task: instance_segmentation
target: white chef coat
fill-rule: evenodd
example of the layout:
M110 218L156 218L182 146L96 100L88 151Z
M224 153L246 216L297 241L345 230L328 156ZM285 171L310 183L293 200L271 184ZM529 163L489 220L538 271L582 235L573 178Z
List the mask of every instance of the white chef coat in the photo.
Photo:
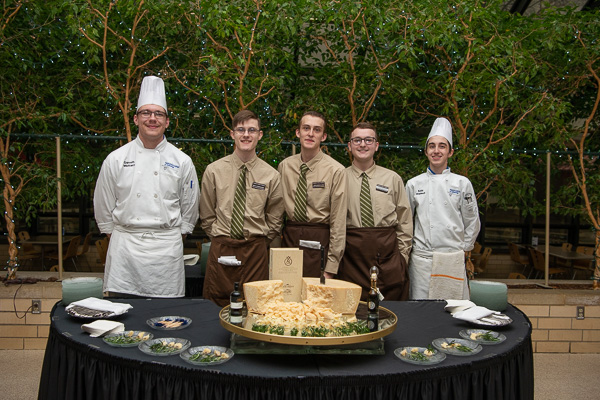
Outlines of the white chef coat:
M409 180L406 185L406 190L413 213L414 221L413 245L409 265L409 275L411 282L411 299L417 299L428 298L433 252L447 253L472 250L480 229L480 223L476 197L471 183L466 177L452 173L449 167L440 174L436 174L428 167L427 172Z
M145 149L142 142L138 136L135 140L112 152L104 161L97 181L94 196L94 207L95 217L100 231L111 235L105 268L104 290L143 296L162 297L182 297L185 293L185 278L183 260L183 246L181 234L192 233L198 218L199 187L197 175L191 158L163 139L155 149Z

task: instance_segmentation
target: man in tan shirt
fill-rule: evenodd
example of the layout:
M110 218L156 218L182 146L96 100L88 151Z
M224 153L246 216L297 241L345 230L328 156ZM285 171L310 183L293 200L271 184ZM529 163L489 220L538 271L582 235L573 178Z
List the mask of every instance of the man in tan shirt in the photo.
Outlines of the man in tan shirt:
M337 278L358 283L363 289L361 298L366 300L370 285L370 269L374 266L378 267L378 288L386 300L407 300L409 293L409 282L407 266L412 243L413 224L410 205L401 177L395 172L375 164L374 157L379 145L375 128L371 123L361 122L351 132L348 147L353 157L352 165L345 170L348 183L347 197L348 206L346 240L346 247Z
M321 151L321 143L327 138L325 117L318 112L310 111L302 115L296 135L299 139L301 147L301 153L291 156L282 161L278 167L282 178L283 194L287 219L283 233L282 246L303 249L303 277L320 277L321 254L320 250L300 246L300 240L317 241L325 248L326 259L325 276L330 279L337 273L340 261L344 250L347 206L346 199L346 180L343 165ZM304 214L298 210L296 196L302 169L305 169L305 188L306 197Z
M234 153L210 164L206 169L202 178L200 204L200 212L201 226L211 240L203 291L203 297L223 306L229 303L229 298L234 282L244 282L268 279L268 246L272 240L280 235L284 208L280 176L278 171L256 156L256 147L263 134L258 116L250 110L243 110L235 115L232 122L233 130L229 133L235 142ZM236 265L219 258L225 256L235 256L240 265ZM240 200L236 199L236 191L239 192ZM235 207L240 211L236 215Z

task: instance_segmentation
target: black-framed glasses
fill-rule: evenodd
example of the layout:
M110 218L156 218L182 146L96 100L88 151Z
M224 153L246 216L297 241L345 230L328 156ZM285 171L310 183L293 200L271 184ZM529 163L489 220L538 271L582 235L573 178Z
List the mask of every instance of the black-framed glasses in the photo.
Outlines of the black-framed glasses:
M256 134L261 131L260 130L253 127L247 128L242 127L238 127L234 129L235 132L242 135L247 131L249 135L250 134Z
M359 145L364 141L366 145L371 145L377 141L375 137L365 137L363 138L359 137L355 137L350 139L350 142L357 146Z
M167 114L166 113L162 111L158 111L142 110L137 113L137 115L143 118L150 118L154 113L155 118L159 119L163 119L166 118Z

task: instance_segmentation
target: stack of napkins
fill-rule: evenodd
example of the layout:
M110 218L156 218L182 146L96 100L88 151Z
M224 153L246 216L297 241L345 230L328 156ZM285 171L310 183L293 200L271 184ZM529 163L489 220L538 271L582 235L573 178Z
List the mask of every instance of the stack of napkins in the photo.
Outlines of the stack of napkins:
M114 303L110 301L91 297L90 297L85 299L74 302L70 304L66 307L66 311L67 309L80 307L103 312L110 312L114 315L120 315L125 313L132 307L130 304L118 303Z
M237 260L236 256L222 256L218 258L218 263L225 265L232 266L239 266L241 265L241 261Z
M90 333L90 337L97 337L102 336L108 334L116 333L124 331L124 324L119 322L108 320L97 320L93 322L88 324L83 324L81 327L83 331Z
M486 308L485 307L477 306L472 302L468 300L447 300L447 305L445 306L445 310L450 312L454 318L464 320L470 322L474 322L482 318L488 317L493 314L497 314L497 312Z

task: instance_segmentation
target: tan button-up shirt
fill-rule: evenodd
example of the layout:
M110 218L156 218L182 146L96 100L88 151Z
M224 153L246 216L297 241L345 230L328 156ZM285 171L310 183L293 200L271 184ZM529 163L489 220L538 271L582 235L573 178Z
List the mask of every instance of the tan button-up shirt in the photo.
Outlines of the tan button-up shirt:
M308 222L328 224L330 228L330 242L325 271L336 275L345 245L346 216L347 212L345 167L331 157L320 151L313 159L306 163L309 169L306 174L307 180L307 212ZM288 219L293 220L295 194L300 174L301 156L298 154L287 158L280 163L279 170L281 174L286 215Z
M412 243L413 227L412 214L408 197L401 177L395 172L375 164L365 171L369 180L371 200L375 227L395 227L399 250L408 263ZM348 228L361 228L360 197L363 171L353 165L346 169L347 183L347 196L348 210L346 222Z
M246 177L246 205L243 230L245 239L255 236L265 236L271 240L280 234L282 225L284 208L280 175L275 169L258 157L254 158L245 164L247 168ZM235 191L243 163L236 154L231 154L212 163L206 168L202 179L200 201L200 216L202 228L209 237L224 236L230 237L231 223Z

